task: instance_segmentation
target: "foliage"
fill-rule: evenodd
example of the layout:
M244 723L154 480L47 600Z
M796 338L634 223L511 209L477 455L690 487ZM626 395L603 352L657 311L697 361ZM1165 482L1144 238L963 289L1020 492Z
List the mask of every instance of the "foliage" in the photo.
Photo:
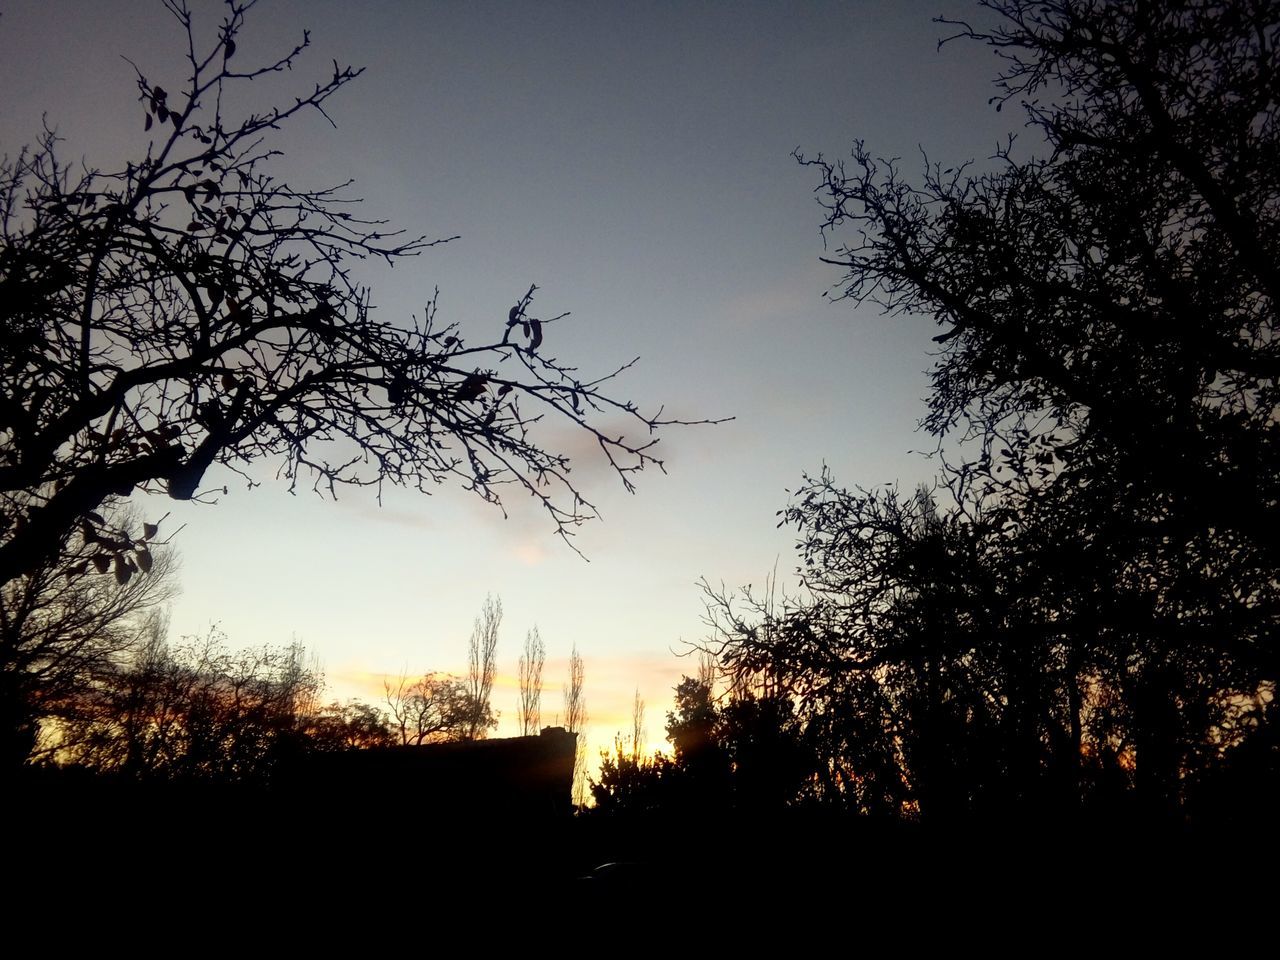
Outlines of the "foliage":
M541 730L541 707L542 677L545 660L545 645L536 626L527 633L524 649L518 663L519 701L519 716L521 736L536 736Z
M521 488L545 509L563 537L596 512L569 479L569 457L541 445L538 423L547 417L590 435L629 490L633 473L654 464L652 431L665 422L608 393L618 372L584 376L555 356L565 315L537 315L533 285L487 333L473 338L439 320L433 300L419 317L378 320L356 269L367 260L395 265L440 242L406 235L359 214L345 184L315 189L295 187L275 172L280 152L271 145L276 131L310 113L328 119L329 101L362 71L338 65L311 90L260 112L232 116L240 91L294 71L309 46L308 36L276 61L246 64L236 50L252 1L230 0L215 36L206 37L183 0L165 0L182 35L186 75L170 83L137 69L139 139L134 157L114 172L66 160L51 129L0 167L0 584L35 569L82 523L115 540L94 515L105 500L141 490L198 499L214 463L257 483L254 464L270 463L290 484L333 495L342 487L408 486L425 492L450 479L494 505L506 488ZM595 425L606 414L633 422L640 440Z
M96 676L92 685L81 689L53 714L53 750L58 760L138 779L192 780L226 782L267 782L283 759L302 750L307 720L314 712L321 678L305 661L301 646L231 651L218 630L171 648L157 628L132 662Z
M482 738L489 728L497 724L489 705L496 672L496 651L502 617L501 598L486 597L480 616L476 618L469 642L468 655L469 670L466 685L466 702L469 706L465 738L471 740Z
M111 527L120 532L116 541L100 535L88 523L70 533L50 560L0 587L0 703L3 711L4 763L20 763L32 756L41 716L74 696L81 684L120 665L138 647L147 622L175 592L176 557L169 547L153 543L156 527L140 523L123 508L109 507L104 511ZM101 576L113 565L115 576Z
M389 712L389 723L395 740L404 745L476 739L498 724L487 701L476 701L468 680L443 673L428 673L413 681L401 676L397 681L384 680L385 699Z
M711 684L704 679L684 677L675 690L674 709L667 714L666 732L674 754L646 757L641 750L616 738L613 753L602 752L599 776L591 788L599 814L713 814L731 811L752 815L774 814L804 801L816 760L804 740L802 728L794 722L790 699L739 687L718 703Z
M629 816L660 815L676 811L674 781L679 775L677 766L667 757L660 753L652 757L638 755L624 744L621 738L616 738L612 753L601 750L601 762L596 778L592 779L590 789L594 804L592 811L595 816L625 815Z
M585 803L589 793L588 777L586 771L586 745L585 728L588 718L584 694L585 674L584 662L575 644L572 649L569 665L569 683L563 687L564 707L564 726L568 733L576 734L576 748L574 772L573 799L574 805L580 807Z
M826 233L848 237L826 260L845 269L839 296L933 319L942 327L925 427L938 439L942 486L915 494L843 489L828 472L807 479L782 517L799 532L803 594L777 609L746 594L744 610L722 592L709 591L718 650L732 671L767 675L794 703L828 760L821 792L865 810L883 809L941 819L1127 809L1132 800L1148 818L1186 815L1187 785L1263 731L1277 680L1275 523L1280 505L1276 378L1277 210L1277 46L1280 6L1273 2L1221 5L1192 0L1163 4L1090 0L990 0L995 26L953 24L958 36L990 46L1004 61L994 102L1020 104L1045 154L1023 160L1011 139L987 170L928 163L918 183L856 142L850 164L799 158L819 171Z
M397 742L390 718L379 707L357 700L350 700L345 703L331 702L306 720L304 736L309 749L318 752L332 752L392 746Z

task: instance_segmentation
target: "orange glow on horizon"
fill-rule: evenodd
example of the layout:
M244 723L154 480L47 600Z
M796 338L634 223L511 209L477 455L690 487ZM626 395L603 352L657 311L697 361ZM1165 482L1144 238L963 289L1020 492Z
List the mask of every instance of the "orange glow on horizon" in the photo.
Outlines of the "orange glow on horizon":
M671 753L664 734L667 712L671 709L674 689L684 675L696 672L696 664L669 653L663 656L587 656L585 691L588 717L584 731L589 777L598 775L601 751L614 753L616 737L628 746L633 723L632 710L637 689L645 704L643 755L651 757L658 752ZM385 682L397 683L401 672L383 672L357 668L340 668L329 673L327 687L329 699L357 699L376 706L385 704ZM490 737L518 736L517 721L518 675L504 672L495 676L492 704L500 722ZM560 726L562 675L567 679L568 667L566 658L548 659L543 675L542 726ZM407 673L412 680L421 674ZM452 675L465 677L465 670Z

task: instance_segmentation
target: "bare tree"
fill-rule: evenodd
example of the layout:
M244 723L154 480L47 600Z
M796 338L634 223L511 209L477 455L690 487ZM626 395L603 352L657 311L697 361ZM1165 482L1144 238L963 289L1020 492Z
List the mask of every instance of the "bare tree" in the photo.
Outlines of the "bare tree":
M229 0L222 24L199 29L185 0L164 0L183 34L184 75L162 84L135 66L140 128L134 158L113 172L61 159L58 136L47 128L34 146L0 163L0 585L41 564L80 522L90 522L105 499L144 490L182 499L203 498L208 468L218 463L255 483L251 465L272 459L287 482L333 496L341 486L431 488L452 479L493 505L513 486L530 493L562 537L598 513L573 485L568 455L542 447L534 423L558 418L590 434L628 490L634 472L655 465L652 431L667 422L609 394L613 379L635 362L589 377L544 350L567 314L536 316L533 285L489 329L467 339L458 325L438 323L434 297L419 317L375 319L370 292L353 277L352 265L370 260L393 264L444 241L409 236L356 212L346 186L303 189L273 175L275 132L310 111L329 119L329 99L362 72L338 65L310 91L248 116L229 115L245 89L292 73L309 45L308 36L278 59L250 64L236 50L252 0ZM631 436L598 420L619 415L635 425Z
M527 634L524 651L519 660L520 714L519 718L521 735L526 736L538 735L541 727L541 697L542 677L545 660L545 646L535 625Z
M708 690L714 692L715 686L719 673L719 664L714 654L709 650L699 650L698 663L698 674L697 679L700 684L706 686Z
M384 679L384 701L387 705L394 734L402 745L414 745L451 740L468 739L477 716L466 682L449 674L429 673L413 681L405 674L394 680ZM478 721L486 730L493 722L487 712Z
M910 783L917 811L968 815L979 803L1056 811L1107 801L1141 810L1163 823L1186 814L1187 785L1221 743L1224 705L1272 697L1280 672L1275 626L1280 620L1280 339L1280 110L1275 93L1280 3L1148 2L1141 0L987 0L973 24L945 19L949 30L999 58L993 102L1017 108L1040 148L1025 152L1010 139L983 168L928 161L918 177L856 140L849 161L805 160L820 177L827 262L842 268L835 294L896 316L931 317L939 326L925 426L943 452L939 503L837 485L828 470L806 480L781 516L801 530L801 580L814 599L763 629L738 630L727 663L771 666L805 707L858 690L865 707L830 701L821 718L870 720L839 735L842 744L881 742L879 769L909 764L882 782ZM861 770L845 784L875 782Z
M53 747L62 759L135 777L233 781L270 779L283 757L303 742L321 682L299 644L232 651L216 627L204 638L188 638L175 648L165 641L162 623L153 623L143 647L131 661L95 677L92 683L81 685L59 709Z
M586 770L586 749L585 726L588 719L584 695L584 664L575 644L572 650L570 661L570 679L564 690L565 725L568 732L577 734L574 776L573 797L576 807L585 804L588 794L588 786Z
M584 666L583 661L575 645L572 650L570 661L570 679L564 690L565 727L571 733L581 733L587 719L583 690L584 680Z
M23 762L35 747L40 718L61 708L74 693L98 674L115 668L141 645L147 619L176 593L177 556L166 546L152 542L157 532L155 525L141 523L128 511L114 504L104 510L104 521L119 532L112 539L99 535L89 523L73 531L45 562L0 587L0 722L4 762ZM115 576L95 575L114 567ZM150 576L133 576L140 569Z
M642 698L638 686L634 694L631 739L631 748L632 760L637 763L642 759L647 738L645 727L645 702Z
M399 730L393 729L391 718L377 706L354 699L344 702L335 701L315 710L306 720L305 734L308 749L317 752L333 752L391 746L396 742Z
M495 655L503 612L501 599L487 596L480 615L476 618L469 644L469 668L466 687L469 700L469 716L466 739L478 739L483 737L492 724L490 701L496 669Z

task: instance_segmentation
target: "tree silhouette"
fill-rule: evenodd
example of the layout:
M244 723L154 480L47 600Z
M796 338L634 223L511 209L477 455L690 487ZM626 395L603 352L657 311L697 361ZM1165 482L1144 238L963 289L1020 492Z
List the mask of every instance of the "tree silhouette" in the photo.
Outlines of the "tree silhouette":
M295 70L308 46L308 36L276 61L245 64L237 45L252 3L232 0L215 36L205 38L184 0L165 0L184 35L186 76L162 81L136 67L140 134L136 154L121 170L106 171L63 160L52 130L0 168L0 584L35 568L83 521L107 537L94 513L107 499L143 490L198 499L213 464L241 473L252 485L251 465L267 458L292 487L305 484L332 496L341 486L430 488L451 478L493 505L513 485L536 499L563 537L596 512L569 480L569 457L541 445L536 422L556 418L590 434L629 490L633 472L655 464L652 433L663 421L608 393L618 371L585 377L557 358L565 315L538 315L533 285L476 340L438 319L434 299L417 318L375 319L370 291L356 280L352 267L370 259L394 265L442 241L409 236L359 214L343 185L314 189L295 187L275 173L274 132L309 111L328 118L329 99L362 72L341 66L284 105L237 117L229 112L239 90ZM640 440L594 425L603 413L633 420Z
M320 752L330 752L391 746L396 743L396 733L387 714L376 706L356 700L350 700L344 703L335 701L321 708L305 721L304 736L308 749Z
M188 638L175 648L167 643L162 625L154 624L135 656L80 687L56 712L59 760L141 780L269 783L284 758L304 749L308 720L318 712L316 697L322 681L299 645L232 651L216 627L203 638Z
M994 102L1020 104L1045 153L1026 160L1010 140L983 170L929 163L916 182L857 142L850 164L799 157L820 172L826 235L850 238L825 259L846 271L837 295L896 313L929 314L941 327L925 426L937 439L941 487L914 495L841 488L828 473L806 480L783 516L799 531L804 593L777 610L747 595L741 612L725 594L711 594L720 650L732 670L773 675L829 761L820 792L859 807L937 819L1127 810L1131 796L1147 818L1183 817L1188 785L1262 731L1276 681L1278 467L1275 316L1277 267L1276 50L1280 5L991 0L992 28L952 24L959 37L984 43L1005 60Z
M1023 102L1028 124L1046 140L1049 158L1020 161L1003 149L991 174L931 166L916 186L856 145L852 171L819 159L830 229L856 224L859 240L829 258L847 269L841 292L856 301L873 299L890 311L931 314L943 329L926 427L941 436L963 420L980 441L978 455L958 468L953 482L1025 515L1068 510L1080 526L1105 534L1086 563L1104 566L1116 581L1153 575L1171 584L1156 602L1161 631L1182 633L1213 630L1194 609L1204 602L1234 624L1219 635L1223 654L1254 660L1274 680L1277 653L1261 628L1274 616L1275 529L1280 481L1273 417L1276 410L1275 300L1277 273L1275 105L1269 91L1277 67L1271 41L1280 13L1274 2L1225 7L1197 2L1146 4L994 2L1001 24L986 31L959 24L960 35L987 44L1005 59L996 102ZM1126 556L1108 559L1104 545L1125 545Z
M476 618L469 642L469 669L466 685L468 712L468 721L466 725L466 739L474 740L483 736L496 722L492 715L490 701L496 670L496 651L503 612L500 598L486 597L480 616Z
M395 681L384 679L384 700L389 712L389 723L395 737L403 745L418 745L441 741L473 739L472 732L474 728L487 729L495 722L489 713L487 702L479 710L464 679L441 673L428 673L413 681L403 675Z
M175 591L176 557L168 547L153 543L156 528L141 523L122 506L104 506L104 521L118 532L116 540L98 536L88 524L70 533L57 552L33 570L0 586L0 705L5 764L25 762L36 752L40 719L60 710L96 677L119 667L138 649L148 618L154 616ZM95 575L114 568L115 576Z
M612 753L602 750L599 777L591 786L598 814L604 815L720 816L732 812L755 818L777 817L805 800L805 784L815 776L816 755L808 748L802 727L794 718L795 705L790 698L741 686L719 699L707 677L705 658L698 678L684 677L676 688L673 708L667 715L666 733L674 754L647 756L636 745L642 741L643 701L636 692L631 737L616 736Z
M585 672L584 662L575 644L572 649L569 665L569 683L563 688L565 729L576 736L576 748L574 772L573 799L575 806L582 806L586 801L589 789L586 768L586 751L585 728L588 717L584 695Z
M541 727L541 707L542 677L545 660L545 646L536 625L527 633L524 650L519 659L518 668L519 692L519 717L521 736L538 735Z

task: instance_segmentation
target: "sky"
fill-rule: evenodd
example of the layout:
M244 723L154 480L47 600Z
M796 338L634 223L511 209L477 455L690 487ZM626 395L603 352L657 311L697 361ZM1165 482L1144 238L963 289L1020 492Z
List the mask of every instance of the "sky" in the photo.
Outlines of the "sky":
M256 490L230 474L206 479L230 492L208 507L154 499L140 505L149 520L161 515L181 558L181 593L171 608L171 637L205 634L215 624L234 646L302 642L321 662L331 698L380 700L385 675L465 671L468 634L487 594L504 603L495 698L500 735L516 734L515 670L525 632L536 624L547 646L543 721L557 720L572 647L582 653L593 750L628 728L635 691L646 701L650 745L659 745L674 685L697 664L678 655L707 635L700 582L758 588L775 568L783 586L793 585L795 530L776 526L791 489L827 464L845 485L910 487L933 476L929 438L916 431L928 389L932 322L823 299L842 274L825 263L815 175L790 153L847 156L854 137L917 173L924 153L945 165L988 158L1017 121L987 105L997 64L985 47L936 43L948 30L932 17L977 17L976 4L946 0L807 2L495 3L263 0L250 14L236 56L244 63L286 53L309 29L313 45L292 72L255 85L249 101L262 108L307 91L338 62L367 69L327 105L337 129L313 115L279 133L276 175L304 187L352 180L365 212L414 234L460 238L395 268L363 272L381 317L409 317L439 288L439 317L488 336L532 282L542 315L572 311L555 329L558 356L590 374L641 358L617 385L617 394L684 419L734 417L729 423L664 430L658 449L668 472L645 471L631 496L577 434L555 434L559 448L581 454L573 475L603 515L574 539L586 560L557 540L545 515L517 497L503 513L452 487L433 495L344 493L337 502L286 490L265 464ZM42 116L65 139L64 154L107 169L146 148L130 57L155 83L180 88L182 34L157 0L0 0L0 153L12 154L38 136ZM222 12L218 3L190 0L201 37L211 42Z

